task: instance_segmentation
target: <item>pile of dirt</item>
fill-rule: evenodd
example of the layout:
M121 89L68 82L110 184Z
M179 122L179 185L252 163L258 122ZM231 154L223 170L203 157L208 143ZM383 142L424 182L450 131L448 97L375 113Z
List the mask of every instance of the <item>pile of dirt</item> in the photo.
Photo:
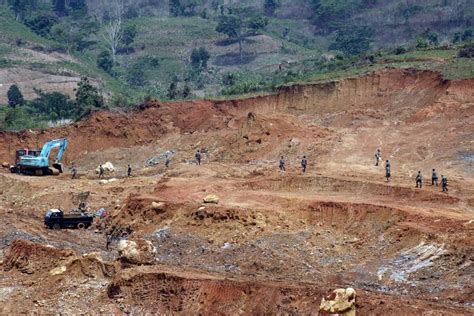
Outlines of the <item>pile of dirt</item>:
M40 272L48 271L54 268L60 261L70 258L75 253L71 250L60 249L52 246L39 244L24 240L15 240L7 250L3 262L3 267L5 271L9 271L13 269L29 274Z
M112 212L108 220L111 230L129 228L132 230L137 230L144 225L151 225L160 223L170 216L170 210L178 206L163 203L160 199L155 196L131 194L124 202L122 207Z
M49 271L50 275L56 276L59 275L69 278L81 279L84 278L101 279L113 277L116 271L116 267L114 265L104 261L101 256L97 253L84 254L84 255L67 260L64 264L53 269Z

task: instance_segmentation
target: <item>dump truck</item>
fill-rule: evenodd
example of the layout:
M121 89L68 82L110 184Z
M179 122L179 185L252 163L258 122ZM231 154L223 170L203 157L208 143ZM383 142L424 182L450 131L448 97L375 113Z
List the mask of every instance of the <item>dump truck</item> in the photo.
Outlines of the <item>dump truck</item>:
M71 228L86 229L92 225L94 216L90 214L86 213L68 214L64 214L63 210L57 209L49 209L44 218L44 224L46 228L58 230L65 228Z

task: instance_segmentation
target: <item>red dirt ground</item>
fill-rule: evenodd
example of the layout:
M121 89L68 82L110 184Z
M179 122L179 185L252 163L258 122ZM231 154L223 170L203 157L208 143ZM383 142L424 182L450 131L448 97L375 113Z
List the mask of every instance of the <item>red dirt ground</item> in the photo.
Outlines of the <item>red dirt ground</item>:
M328 83L283 87L273 95L226 101L199 101L168 103L150 102L131 112L98 112L88 119L62 128L14 133L0 133L0 161L12 162L14 150L23 147L38 147L49 138L68 137L70 144L64 160L78 164L80 179L71 181L69 174L52 177L25 177L0 170L0 230L3 271L0 277L0 312L5 313L96 313L225 314L317 314L321 298L337 287L354 287L357 292L357 312L362 314L417 315L472 315L474 311L474 167L474 80L446 81L436 72L414 70L387 69L364 76ZM98 220L92 229L51 231L43 228L42 217L48 208L71 208L77 206L79 192L91 191L88 202L93 211L104 206L108 212L107 220ZM118 260L116 239L106 251L106 234L123 238L150 240L156 249L156 265L128 265ZM116 166L115 181L101 184L92 170L108 160ZM392 182L384 182L384 166L374 167L374 156L376 148L382 148L382 159L391 159ZM449 178L449 193L429 184L432 167ZM144 164L148 158L162 154L168 150L174 151L169 169L162 162L152 168ZM414 179L417 170L423 171L425 182L423 189L416 189ZM220 200L218 205L202 205L203 197L215 193ZM302 174L298 164L304 154L309 158L308 172ZM196 149L203 151L203 166L192 163ZM287 172L278 172L278 160L283 154L287 163ZM135 170L132 178L125 177L127 163Z

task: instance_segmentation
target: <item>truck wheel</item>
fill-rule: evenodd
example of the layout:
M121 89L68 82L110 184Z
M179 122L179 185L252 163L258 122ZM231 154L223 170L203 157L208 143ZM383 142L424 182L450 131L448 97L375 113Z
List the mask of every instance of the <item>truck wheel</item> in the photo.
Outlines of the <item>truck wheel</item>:
M59 224L55 223L57 224L55 224L51 227L55 230L59 230L61 228Z
M78 229L85 229L86 227L87 226L83 223L79 223L77 226Z

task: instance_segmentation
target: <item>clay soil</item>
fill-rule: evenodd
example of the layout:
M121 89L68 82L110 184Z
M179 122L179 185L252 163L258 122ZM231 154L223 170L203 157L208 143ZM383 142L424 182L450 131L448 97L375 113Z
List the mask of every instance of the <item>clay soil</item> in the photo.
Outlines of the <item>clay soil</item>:
M320 84L283 87L274 95L227 101L200 101L169 103L149 102L130 112L101 112L73 125L49 130L0 133L0 161L12 162L15 148L39 146L48 139L66 137L71 141L64 161L68 166L75 161L81 178L71 181L69 171L57 177L30 177L10 174L6 169L0 170L0 258L2 262L0 277L0 313L133 314L231 315L276 314L317 315L321 298L335 288L352 286L357 292L357 312L362 315L473 315L474 309L474 80L446 81L436 72L387 69L361 77ZM107 219L97 219L90 229L49 230L43 227L43 216L49 208L70 209L77 206L80 192L90 192L88 204L91 209L107 208ZM120 238L149 240L156 248L154 264L125 264L118 256L117 245ZM115 181L101 183L94 172L95 167L107 161L115 164L116 172L106 177ZM385 183L383 166L374 166L374 152L381 147L383 159L391 160L392 180ZM432 167L449 178L449 193L444 193L430 181ZM173 151L170 167L166 169L163 159L155 166L145 166L147 159L169 151ZM424 174L425 182L422 189L415 188L415 175L419 169ZM219 196L219 204L203 204L203 198L211 194ZM300 172L299 162L304 154L309 158L307 173ZM203 165L193 163L196 149L203 151ZM286 172L278 171L278 161L282 154L287 161ZM126 177L126 164L133 166L133 178ZM115 236L108 251L105 244L108 235Z

